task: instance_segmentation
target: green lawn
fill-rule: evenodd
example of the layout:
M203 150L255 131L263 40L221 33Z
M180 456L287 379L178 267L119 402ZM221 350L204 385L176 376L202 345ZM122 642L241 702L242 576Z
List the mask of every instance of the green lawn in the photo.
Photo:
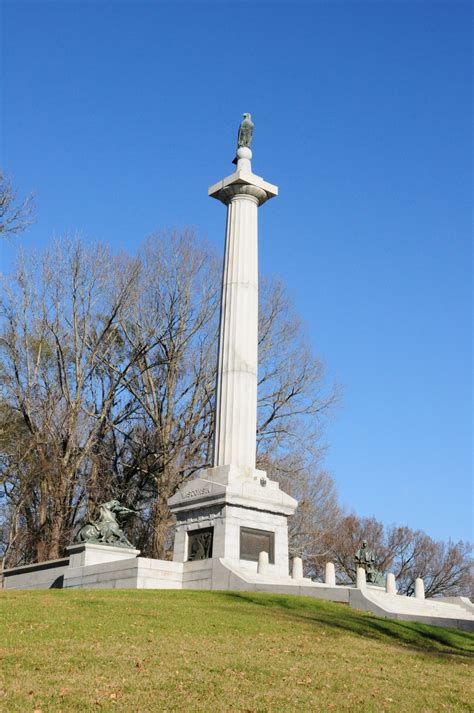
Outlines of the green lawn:
M474 651L474 635L420 624L397 623L334 604L301 597L225 592L105 590L50 591L0 592L0 650L2 657L0 688L0 710L25 712L74 711L273 711L427 711L473 711L472 662Z

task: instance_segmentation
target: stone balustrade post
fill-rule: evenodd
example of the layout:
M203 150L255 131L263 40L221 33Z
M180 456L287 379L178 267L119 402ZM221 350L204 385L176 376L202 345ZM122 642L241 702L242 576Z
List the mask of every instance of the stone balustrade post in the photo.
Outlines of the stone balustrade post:
M357 568L356 588L361 589L365 589L366 587L366 572L364 568L360 567Z
M294 557L292 563L292 578L295 579L302 579L303 577L303 566L302 559L299 557Z
M327 562L325 568L325 583L327 586L336 587L335 569L335 565L331 562Z
M424 600L425 598L424 583L422 578L416 578L415 581L415 598Z
M259 554L258 561L257 574L268 574L269 559L268 552L262 550Z
M388 573L386 579L386 593L391 594L397 594L397 592L395 576L393 573Z

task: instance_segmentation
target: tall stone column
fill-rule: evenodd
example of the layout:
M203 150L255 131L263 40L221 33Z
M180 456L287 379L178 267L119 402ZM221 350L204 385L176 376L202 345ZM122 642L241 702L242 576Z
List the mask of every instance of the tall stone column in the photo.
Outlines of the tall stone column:
M262 551L266 554L266 571L288 578L288 538L287 517L295 512L296 500L280 490L278 482L270 480L264 472L256 469L257 372L258 358L258 209L265 202L278 194L278 188L252 173L251 163L252 153L248 146L242 144L237 150L235 172L209 188L209 195L221 201L227 208L226 237L222 289L216 393L214 450L212 467L201 470L194 479L184 483L167 503L177 519L173 558L190 568L190 576L196 577L199 569L196 559L203 559L202 571L206 573L210 559L249 572L256 572ZM222 588L223 582L212 579L212 587Z
M258 340L258 207L277 194L278 189L252 173L251 168L252 151L248 148L242 147L237 150L237 170L233 175L209 189L209 194L227 205L227 225L222 290L216 400L214 450L213 463L214 467L233 465L239 473L253 476L255 468L256 446Z

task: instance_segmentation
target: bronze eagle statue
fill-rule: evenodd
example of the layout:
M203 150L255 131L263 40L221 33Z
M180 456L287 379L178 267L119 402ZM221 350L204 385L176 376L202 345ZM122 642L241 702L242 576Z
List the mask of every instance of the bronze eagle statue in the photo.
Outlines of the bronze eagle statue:
M238 133L238 142L237 144L238 148L242 147L246 147L250 148L252 142L254 125L252 122L250 113L243 113L243 119L240 125Z

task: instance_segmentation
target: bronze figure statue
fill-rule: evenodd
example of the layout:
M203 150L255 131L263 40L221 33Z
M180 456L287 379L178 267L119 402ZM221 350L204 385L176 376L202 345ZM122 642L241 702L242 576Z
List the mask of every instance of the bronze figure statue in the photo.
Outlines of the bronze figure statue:
M363 540L362 547L358 549L355 555L355 562L358 567L362 567L366 572L367 582L380 586L383 586L385 579L383 574L376 569L376 557L374 552L369 549L367 540Z
M116 500L111 500L101 505L99 509L99 519L88 523L81 528L77 534L74 541L77 543L85 542L95 544L103 544L133 548L133 545L128 539L120 527L136 512L122 505Z

